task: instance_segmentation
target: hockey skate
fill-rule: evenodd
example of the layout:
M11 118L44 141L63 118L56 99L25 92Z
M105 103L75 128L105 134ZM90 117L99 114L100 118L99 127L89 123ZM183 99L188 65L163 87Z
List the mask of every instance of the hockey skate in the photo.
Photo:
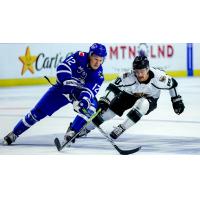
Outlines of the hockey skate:
M11 145L14 141L15 143L15 141L17 137L13 132L11 132L6 136L4 138L3 144L6 145Z
M125 127L121 124L119 125L110 133L110 137L113 139L116 139L126 130Z
M68 127L70 128L68 128L66 133L64 137L64 141L67 142L71 140L74 136L76 133L75 131L71 130L71 126ZM75 143L75 139L71 142ZM70 123L70 125L71 125L71 124Z

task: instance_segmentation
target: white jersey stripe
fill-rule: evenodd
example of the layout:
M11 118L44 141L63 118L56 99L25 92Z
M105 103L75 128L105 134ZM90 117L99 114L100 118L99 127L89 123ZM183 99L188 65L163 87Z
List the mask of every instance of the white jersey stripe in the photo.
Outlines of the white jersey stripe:
M58 66L65 66L72 74L72 71L70 67L66 64L64 63L62 63Z
M59 70L61 71L57 71L57 74L61 73L65 73L72 74L71 71L67 70Z

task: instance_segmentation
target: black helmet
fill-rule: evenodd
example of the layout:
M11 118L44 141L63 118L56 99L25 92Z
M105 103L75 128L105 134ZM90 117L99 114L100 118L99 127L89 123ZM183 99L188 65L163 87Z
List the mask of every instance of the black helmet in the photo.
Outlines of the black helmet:
M136 56L133 62L133 66L132 64L133 70L138 69L150 68L149 67L149 61L146 56L142 56L144 55L140 56Z

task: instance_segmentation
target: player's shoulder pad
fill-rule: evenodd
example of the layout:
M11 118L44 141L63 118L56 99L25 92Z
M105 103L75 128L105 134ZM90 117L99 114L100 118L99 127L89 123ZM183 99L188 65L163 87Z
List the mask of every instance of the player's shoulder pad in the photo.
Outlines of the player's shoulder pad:
M122 74L122 78L124 79L130 76L131 76L132 72L127 72Z
M168 76L165 71L161 68L155 68L151 67L150 69L153 73L155 78L161 82L165 82L168 77Z

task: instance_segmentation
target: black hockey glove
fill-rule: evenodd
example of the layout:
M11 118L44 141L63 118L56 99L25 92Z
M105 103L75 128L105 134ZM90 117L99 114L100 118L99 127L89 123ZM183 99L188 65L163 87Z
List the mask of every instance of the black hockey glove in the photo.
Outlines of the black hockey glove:
M98 109L102 108L101 109L103 113L104 112L108 109L110 104L110 100L109 99L105 97L101 97L99 101L98 102Z
M174 97L171 98L172 103L173 107L175 113L179 115L180 114L183 112L185 107L181 97L179 94L178 96Z

